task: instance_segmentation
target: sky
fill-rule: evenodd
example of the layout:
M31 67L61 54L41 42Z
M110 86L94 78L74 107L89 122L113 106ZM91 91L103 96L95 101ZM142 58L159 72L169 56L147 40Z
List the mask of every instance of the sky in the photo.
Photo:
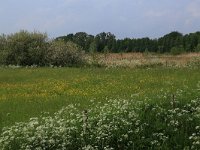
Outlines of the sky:
M85 32L89 34L95 35L101 32L111 32L118 38L139 38L143 37L158 38L172 31L178 31L184 34L200 31L200 0L0 0L0 33L8 34L17 32L23 30L45 32L52 38L78 32Z

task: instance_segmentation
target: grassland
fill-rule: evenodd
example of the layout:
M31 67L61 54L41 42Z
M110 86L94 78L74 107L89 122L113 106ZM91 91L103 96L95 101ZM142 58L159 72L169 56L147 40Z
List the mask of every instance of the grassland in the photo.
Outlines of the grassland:
M49 112L53 113L62 107L72 103L81 103L81 108L87 108L88 100L94 99L97 101L103 101L107 98L129 98L135 95L142 99L146 97L155 98L166 93L168 97L177 92L177 90L186 88L191 91L196 88L197 84L200 80L200 71L197 69L172 69L168 68L146 69L117 69L95 68L27 68L10 69L8 68L0 68L0 127L11 125L17 121L24 121L31 117L38 116L43 112ZM195 94L190 96L195 98Z
M50 117L55 115L55 118L44 118L42 125L37 127L44 130L49 127L48 136L53 135L54 129L66 129L73 124L77 129L76 134L72 133L75 128L70 128L68 132L55 132L56 136L60 135L64 136L60 140L69 135L71 136L71 145L74 141L78 146L83 146L85 141L80 141L93 135L87 142L92 145L95 143L102 150L106 144L113 146L118 146L114 149L128 149L135 144L135 149L154 148L174 149L187 148L198 148L200 139L200 131L193 135L195 129L199 130L200 107L199 103L200 93L200 72L198 66L193 67L186 65L195 57L191 57L182 67L176 65L171 67L165 65L138 67L118 67L112 68L110 64L104 68L16 68L4 67L0 68L0 131L4 127L11 127L7 132L4 130L5 137L10 137L12 142L14 136L18 139L21 135L26 134L25 130L30 132L26 133L32 135L35 130L32 129L36 121L36 126L39 124L37 119L33 119L27 124L18 124L17 127L12 127L17 122L27 122L29 118L40 117L43 112L49 112ZM83 110L87 110L90 113L94 113L90 119L88 124L92 125L91 134L84 137L82 134L80 122ZM62 122L67 116L73 114L68 119L72 121ZM117 141L116 137L123 136L122 141ZM107 139L107 143L102 144L102 139ZM140 102L144 102L144 106L137 106ZM103 136L98 139L93 139L99 135ZM107 119L99 123L102 118ZM66 110L60 109L67 106ZM59 114L53 114L60 110ZM43 123L47 126L43 129ZM14 140L14 148L17 145ZM54 119L56 123L51 124ZM129 136L129 130L134 132L134 135L131 131ZM12 132L13 135L6 136ZM118 127L114 131L114 126ZM107 136L108 132L112 135ZM85 149L90 148L86 145ZM100 133L96 134L98 129ZM189 138L194 140L190 142ZM13 142L6 144L11 145ZM36 137L41 134L39 132ZM113 126L108 125L113 123ZM47 144L46 147L52 144ZM64 118L60 117L61 114Z

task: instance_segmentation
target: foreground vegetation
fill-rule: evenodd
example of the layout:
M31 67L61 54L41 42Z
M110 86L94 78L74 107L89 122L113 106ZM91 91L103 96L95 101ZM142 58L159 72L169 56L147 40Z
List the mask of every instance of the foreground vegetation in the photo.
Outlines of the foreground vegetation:
M108 99L103 104L94 102L96 101L91 101L88 111L86 110L81 113L77 107L81 104L71 105L63 108L52 116L44 116L37 118L31 118L29 122L25 123L16 123L13 127L4 128L3 132L0 138L0 148L3 150L12 149L10 150L24 149L28 150L35 149L85 149L85 150L92 149L148 149L200 149L200 125L199 127L200 119L200 98L191 99L184 100L180 98L173 99L163 96L161 101L146 99L138 102L136 97L128 100L118 99ZM183 91L179 93L179 98L181 95Z
M126 68L22 68L0 68L0 123L1 129L4 128L1 132L0 141L1 149L87 149L184 149L198 149L199 139L199 123L200 73L198 67L174 68L161 66L154 68L149 67L132 69ZM44 114L40 112L49 112ZM14 123L24 121L21 123Z

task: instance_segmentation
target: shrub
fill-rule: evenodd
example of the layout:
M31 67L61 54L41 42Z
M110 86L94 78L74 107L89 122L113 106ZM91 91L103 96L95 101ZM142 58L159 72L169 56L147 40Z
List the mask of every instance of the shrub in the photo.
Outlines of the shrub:
M195 49L195 52L200 52L200 45L199 43Z
M181 54L185 51L182 45L177 47L172 47L170 51L172 53L170 54L177 55Z
M0 40L1 46L1 55L2 53L1 63L5 64L6 65L23 65L21 66L30 65L44 65L44 56L46 47L47 35L42 33L36 32L31 32L23 31L22 29L22 31L9 35L5 35L1 36Z
M5 64L6 62L6 58L8 55L8 51L7 42L6 35L1 35L0 38L0 64Z
M31 32L25 31L21 31L13 34L7 35L1 35L0 38L0 64L5 65L30 66L34 65L39 66L51 65L58 66L68 66L81 65L85 63L83 52L77 45L71 42L64 43L66 42L59 40L55 40L49 41L47 35L42 33L36 32Z
M67 42L67 43L62 40L56 40L58 41L53 41L49 43L47 50L46 56L46 60L49 65L58 66L79 66L84 64L85 63L84 54L83 56L84 52L81 50L82 49L75 44L71 42Z

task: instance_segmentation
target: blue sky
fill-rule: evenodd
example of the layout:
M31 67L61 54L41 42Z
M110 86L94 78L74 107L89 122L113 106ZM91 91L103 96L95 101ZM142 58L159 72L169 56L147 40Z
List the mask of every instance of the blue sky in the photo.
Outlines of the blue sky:
M0 33L4 33L7 34L16 32L22 29L30 31L34 31L47 32L50 37L54 37L82 31L94 35L101 32L111 32L116 35L117 38L123 38L127 37L134 38L146 37L155 38L162 36L172 31L178 31L184 33L184 34L192 32L200 31L200 0L0 0Z

